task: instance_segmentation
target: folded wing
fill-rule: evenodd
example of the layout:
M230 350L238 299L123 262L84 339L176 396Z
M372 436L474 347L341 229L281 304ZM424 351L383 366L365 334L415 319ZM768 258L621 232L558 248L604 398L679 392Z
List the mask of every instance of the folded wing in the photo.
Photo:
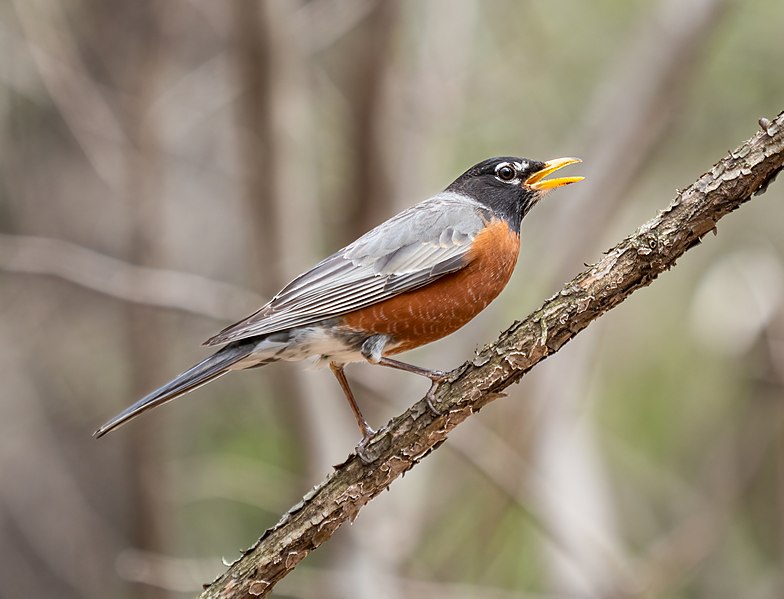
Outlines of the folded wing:
M486 224L489 217L483 206L465 196L444 192L399 214L321 262L286 285L272 300L251 316L228 327L207 341L206 345L215 345L306 325L353 311L420 287L465 266L472 241Z

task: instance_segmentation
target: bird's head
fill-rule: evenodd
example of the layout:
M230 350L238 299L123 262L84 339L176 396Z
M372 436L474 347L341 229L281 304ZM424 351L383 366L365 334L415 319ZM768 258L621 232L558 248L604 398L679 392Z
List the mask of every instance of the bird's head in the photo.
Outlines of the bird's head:
M546 179L547 176L568 165L581 162L578 158L560 158L544 162L516 157L495 157L483 161L473 166L460 176L448 187L447 191L458 193L469 197L487 206L497 214L507 219L515 230L519 230L520 222L527 212L549 191L558 187L581 181L585 177L577 176Z

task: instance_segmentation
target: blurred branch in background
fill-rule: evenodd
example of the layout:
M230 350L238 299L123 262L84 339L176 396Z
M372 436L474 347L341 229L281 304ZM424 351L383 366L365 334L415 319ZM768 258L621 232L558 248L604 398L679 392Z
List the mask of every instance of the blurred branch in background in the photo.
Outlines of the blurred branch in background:
M129 263L63 240L19 235L0 234L0 270L28 274L53 276L122 301L167 309L180 310L219 321L235 321L238 314L248 313L263 303L260 295L239 287L190 273L147 267Z
M606 253L602 259L569 282L560 293L544 303L541 309L506 330L495 343L484 348L474 360L453 371L436 392L435 403L442 415L433 415L424 399L393 420L365 448L374 460L368 465L353 455L289 511L200 596L204 599L235 599L265 595L303 559L332 536L345 521L354 521L362 507L444 442L450 431L487 404L503 395L502 391L563 346L598 317L623 302L633 292L650 284L658 275L671 268L684 253L698 244L704 235L715 230L717 221L764 191L784 167L784 111L764 131L752 137L685 190L661 213Z

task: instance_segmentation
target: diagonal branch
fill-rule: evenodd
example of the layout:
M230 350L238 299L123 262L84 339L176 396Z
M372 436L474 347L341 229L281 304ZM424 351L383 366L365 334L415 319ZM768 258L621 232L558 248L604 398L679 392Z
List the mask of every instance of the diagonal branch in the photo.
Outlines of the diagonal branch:
M447 439L449 432L489 402L503 395L503 390L519 379L539 362L553 354L600 315L621 303L634 291L650 284L657 276L674 265L677 259L700 241L705 234L715 230L716 221L764 191L784 165L784 112L772 122L760 119L761 130L676 197L669 207L607 252L601 260L578 275L538 310L502 333L498 340L478 353L474 359L451 372L447 382L438 387L436 402L443 415L435 416L422 400L394 419L372 441L368 450L374 461L367 465L352 455L298 503L248 551L205 590L200 599L245 599L266 596L277 582L287 575L307 554L327 540L345 522L354 520L362 507Z

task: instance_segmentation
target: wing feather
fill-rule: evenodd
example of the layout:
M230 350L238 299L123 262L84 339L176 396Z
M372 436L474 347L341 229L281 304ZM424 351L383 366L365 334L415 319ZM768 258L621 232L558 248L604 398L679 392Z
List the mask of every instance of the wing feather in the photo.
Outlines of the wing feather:
M361 237L353 243L328 257L284 287L271 301L254 314L222 331L207 341L207 345L215 345L310 324L356 310L422 286L444 275L462 268L467 264L467 254L474 238L487 222L488 216L483 206L464 196L445 192L401 213Z

